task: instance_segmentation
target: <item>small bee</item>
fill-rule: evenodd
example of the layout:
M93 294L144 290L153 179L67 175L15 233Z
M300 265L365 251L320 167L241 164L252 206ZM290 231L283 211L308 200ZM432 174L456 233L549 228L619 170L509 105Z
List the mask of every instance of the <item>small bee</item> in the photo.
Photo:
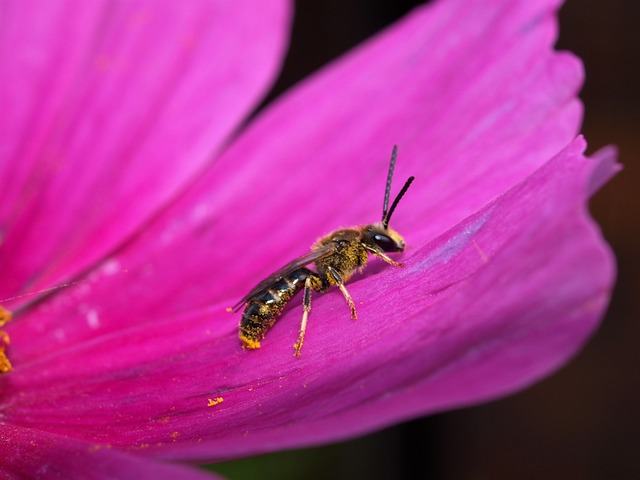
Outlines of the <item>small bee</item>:
M306 329L308 317L311 310L311 291L323 292L336 285L342 293L349 307L353 319L357 318L355 304L344 285L356 271L366 267L369 253L394 266L403 266L386 255L391 252L402 252L406 246L403 237L388 226L391 217L398 203L414 180L413 175L408 179L388 209L390 191L398 147L394 145L387 178L381 222L337 230L317 240L312 246L310 252L294 260L263 280L232 308L237 312L242 305L246 305L239 326L239 338L243 346L248 349L257 349L266 333L280 315L288 302L300 289L304 288L303 301L303 314L298 339L294 346L296 356L300 355ZM315 272L306 267L310 262L315 265Z

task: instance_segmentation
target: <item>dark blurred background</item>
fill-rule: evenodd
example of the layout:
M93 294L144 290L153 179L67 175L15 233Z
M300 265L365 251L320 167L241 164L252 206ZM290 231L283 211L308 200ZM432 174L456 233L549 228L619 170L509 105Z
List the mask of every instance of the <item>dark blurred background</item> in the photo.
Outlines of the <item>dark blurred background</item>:
M410 479L640 479L640 289L638 285L640 277L640 182L640 93L640 3L634 0L568 0L561 11L558 48L572 51L583 59L588 77L581 95L585 105L584 133L590 145L589 154L608 143L618 145L624 170L591 200L591 211L618 258L619 274L611 305L600 329L575 360L555 374L522 393L491 403L416 420L352 441L318 448L279 453L216 465L213 469L233 480L254 479ZM309 0L298 2L291 48L282 74L271 98L423 2L392 0Z

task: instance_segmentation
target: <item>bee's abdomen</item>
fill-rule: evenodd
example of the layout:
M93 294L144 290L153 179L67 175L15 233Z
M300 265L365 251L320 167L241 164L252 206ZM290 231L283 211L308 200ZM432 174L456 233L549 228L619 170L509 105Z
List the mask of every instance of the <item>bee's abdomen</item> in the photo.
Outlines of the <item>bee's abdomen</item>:
M255 349L260 347L260 341L282 312L288 302L304 285L305 281L313 272L306 268L300 268L287 276L275 282L266 290L248 300L240 322L239 338L245 348Z

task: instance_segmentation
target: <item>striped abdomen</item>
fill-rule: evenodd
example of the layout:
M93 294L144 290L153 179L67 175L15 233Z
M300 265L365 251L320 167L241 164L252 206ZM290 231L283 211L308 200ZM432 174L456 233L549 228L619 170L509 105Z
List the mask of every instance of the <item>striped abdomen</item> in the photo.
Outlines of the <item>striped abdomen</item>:
M304 287L305 281L313 272L306 268L300 268L283 278L274 282L270 287L248 300L241 319L239 337L245 348L254 349L260 347L260 341L282 312L287 303L298 291Z

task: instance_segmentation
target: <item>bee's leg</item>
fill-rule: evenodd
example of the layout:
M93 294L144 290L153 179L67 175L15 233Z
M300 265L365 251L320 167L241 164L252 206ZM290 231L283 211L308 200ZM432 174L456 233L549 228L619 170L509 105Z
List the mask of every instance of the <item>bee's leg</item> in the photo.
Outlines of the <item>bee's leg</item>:
M355 307L355 305L346 288L343 283L339 283L338 285L337 283L338 288L340 289L348 304L351 312L351 318L353 319L357 319L357 315Z
M303 314L299 334L298 341L294 344L295 356L300 356L307 325L308 317L311 310L311 293L312 289L317 290L321 288L321 281L319 277L313 274L310 274L305 281L303 296Z
M328 268L328 272L331 276L335 283L342 293L350 309L351 313L351 318L357 319L357 315L355 305L349 293L344 285L342 277L332 268Z
M397 267L401 267L405 265L403 264L395 261L388 256L383 252L379 250L372 248L367 248L368 251L375 256L380 258L389 264Z

